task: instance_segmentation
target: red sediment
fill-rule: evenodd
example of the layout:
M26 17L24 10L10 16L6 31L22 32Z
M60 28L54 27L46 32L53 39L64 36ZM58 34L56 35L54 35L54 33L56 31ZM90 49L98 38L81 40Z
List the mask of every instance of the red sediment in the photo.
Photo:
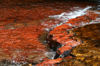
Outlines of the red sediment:
M25 7L29 9L26 9L22 7L24 6L21 7L17 6L14 8L8 8L10 7L6 8L8 7L4 8L3 7L1 8L0 6L0 22L4 22L8 24L8 23L12 23L16 22L19 23L23 22L23 23L32 21L33 20L39 20L43 19L48 18L49 15L59 14L64 11L62 10L54 10L52 7L52 9L48 7L42 6L44 7L37 5L39 4L35 4L39 7L33 7L33 8L30 6Z
M16 62L22 62L26 61L35 63L34 62L36 58L36 61L39 61L41 60L41 58L45 58L45 56L44 55L47 50L46 51L46 46L42 44L39 40L39 36L41 35L43 31L42 29L46 28L45 26L44 28L44 24L47 24L48 28L51 28L53 24L54 25L61 22L59 20L55 22L55 20L54 19L50 19L51 22L48 20L44 20L44 23L42 27L41 25L33 25L26 27L25 26L23 27L18 28L14 29L8 29L10 30L5 29L5 25L7 24L16 23L20 23L22 24L15 24L15 26L21 25L22 26L24 25L22 23L26 23L35 20L39 20L43 19L48 18L49 15L52 15L59 14L66 11L66 9L71 10L69 6L73 7L78 6L73 2L68 2L69 5L71 3L71 5L65 6L63 6L64 4L66 5L66 3L62 2L65 3L62 5L62 4L57 2L55 3L51 2L47 3L43 2L44 3L28 3L30 4L29 6L27 2L29 2L28 0L24 0L27 1L26 3L20 0L21 2L18 2L19 0L12 0L16 2L11 2L11 0L4 0L7 1L1 4L0 5L0 52L1 50L0 55L3 57L1 58L0 56L0 60L6 59L10 61L14 60ZM67 23L52 29L54 30L50 32L50 35L53 35L53 40L55 40L62 44L63 45L67 46L65 42L70 41L73 39L68 39L73 36L72 34L68 34L66 30L71 29L72 29L72 26L66 25ZM60 58L58 59L51 60L45 59L43 59L47 61L44 61L43 64L40 63L41 66L47 63L47 65L49 64L53 65L51 64L59 63L62 59ZM61 52L61 55L65 50L70 49L70 47L63 50L64 49L59 48ZM83 7L87 6L88 3L85 3L83 6L82 3L78 5L80 5ZM98 15L92 14L96 16L94 17L91 14L91 19L95 19L95 17ZM36 2L36 0L30 0L30 1L34 2L32 1ZM77 19L76 18L77 24L79 19ZM68 46L73 46L71 43ZM74 21L75 22L74 20L68 22L70 22L70 23ZM37 60L37 58L40 58L40 59ZM53 4L52 6L49 4ZM41 1L43 0L38 0ZM80 19L81 20L84 18ZM35 62L38 63L40 62ZM13 5L15 6L12 6ZM30 6L31 5L33 6ZM62 8L59 8L60 7ZM3 29L5 30L2 30Z
M12 58L8 61L16 60L15 61L19 62L24 61L22 62L26 61L30 61L28 60L33 61L31 60L30 59L30 55L33 55L37 53L39 55L43 54L42 55L46 52L46 46L44 45L42 45L41 41L40 43L38 37L42 34L43 30L41 30L45 27L41 26L29 26L31 27L27 27L14 29L5 30L7 29L3 30L0 30L0 36L1 34L0 39L0 47L2 51L2 53L6 53L4 54L6 55L10 58ZM4 60L2 59L6 57L4 57L1 59L0 60ZM44 56L43 56L41 57L46 57ZM35 52L32 51L37 51ZM21 58L22 57L24 58Z
M50 18L49 19L42 21L44 22L40 25L43 25L47 27L49 29L53 27L57 24L61 23L61 21L56 19Z

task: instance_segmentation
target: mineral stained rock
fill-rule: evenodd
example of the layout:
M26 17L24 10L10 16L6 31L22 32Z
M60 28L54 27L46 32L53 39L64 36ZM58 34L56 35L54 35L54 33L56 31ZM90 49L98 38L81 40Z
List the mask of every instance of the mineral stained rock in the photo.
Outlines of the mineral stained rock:
M56 63L60 63L62 59L63 58L57 58L59 59L54 59L46 61L43 62L36 65L37 66L51 66L55 64Z
M58 59L47 60L43 62L36 65L37 66L59 66L59 63L61 63L63 58L56 58ZM64 58L66 59L73 58L70 56L66 57ZM58 63L58 64L57 65L57 63Z
M0 0L0 61L2 61L6 63L7 61L13 63L22 63L26 62L33 63L33 64L38 63L42 62L45 58L49 59L49 57L44 54L49 52L48 51L47 46L43 44L43 42L47 33L44 32L45 27L46 28L49 28L56 24L61 22L59 20L57 21L54 19L49 20L48 16L51 15L59 14L63 12L70 11L72 10L72 8L73 7L77 7L78 5L78 4L83 6L79 6L85 8L90 2L82 5L83 2L75 4L73 2L61 2L63 3L57 2L34 2L37 0L29 0L33 2L31 3L24 2L21 0L20 1L22 2L18 2L20 0L13 0L12 2L10 2L11 0L2 0L7 2L3 2ZM72 38L73 34L68 34L67 32L69 31L64 31L64 35L63 33L58 36L60 36L64 39L71 38L67 40L72 40ZM63 59L56 59L54 60L49 60L47 63L51 64L58 63ZM69 29L72 28L72 27L65 25L64 26ZM67 50L61 50L61 54ZM73 42L76 42L76 45L73 45L75 46L79 44L75 41ZM62 25L62 29L66 30ZM53 34L53 42L55 38ZM57 39L60 43L61 42L61 38L60 40ZM31 66L32 64L24 64ZM96 15L92 17L94 18L98 15ZM62 35L66 36L67 37L62 37ZM73 46L71 43L69 44L72 46ZM64 44L62 43L62 45L66 45ZM50 61L54 61L54 63L52 62ZM67 5L67 6L62 6L65 5ZM14 3L13 1L14 1L16 2ZM70 8L71 7L67 7L70 6L72 7ZM38 0L41 1L43 0ZM65 3L68 3L68 5L67 4ZM57 32L59 33L58 30ZM67 57L70 58L72 57ZM24 0L26 1L28 0ZM73 6L72 4L73 3ZM49 24L49 27L48 26ZM40 40L41 39L43 40ZM71 5L70 4L71 3Z
M81 34L78 29L77 31L76 29L77 33L75 33L73 29L73 32L71 29L76 27L80 27L83 26L82 23L88 23L88 24L92 21L90 20L95 20L98 16L99 18L99 15L92 12L87 12L87 14L82 16L80 16L76 18L68 20L69 21L64 24L59 26L58 26L51 31L50 31L49 35L48 39L49 37L49 42L52 42L49 46L55 49L55 47L59 46L60 47L56 49L57 51L55 57L59 58L60 57L62 57L60 58L65 57L70 55L70 51L72 52L73 50L73 53L71 53L72 56L77 56L78 55L80 56L75 58L75 62L71 63L72 61L74 61L70 59L69 62L69 66L71 64L71 66L73 66L73 63L75 65L79 65L77 64L84 66L85 64L80 61L78 61L80 60L76 58L82 58L82 60L84 60L84 56L81 57L81 54L77 54L79 52L83 53L81 52L83 51L77 51L79 50L74 51L75 48L74 47L78 48L77 44L78 45L81 46L79 45L85 42L81 39L83 37L82 34L86 36L85 33L86 32L88 32L88 30L82 30L82 31L86 31L85 32ZM84 47L87 48L86 50L85 50L86 52L91 46L89 45L91 44L86 44L88 45L86 46ZM86 53L85 55L84 53L82 54L86 56L86 57L90 55L92 53L88 54ZM89 37L85 37L84 40L87 40L88 38ZM73 25L71 26L67 25L69 24ZM73 47L74 49L71 51L71 50ZM87 60L86 62L89 62L90 60L89 61ZM88 47L88 48L86 47L89 46L90 46L90 47ZM77 35L79 34L80 36ZM77 55L74 54L76 53ZM90 31L89 33L91 33ZM67 60L66 62L68 62Z
M1 34L0 39L0 47L1 51L0 55L1 55L0 59L1 61L5 59L11 61L15 60L13 61L17 62L15 61L20 62L26 62L26 61L35 63L39 63L41 60L41 59L45 57L45 53L47 50L46 51L46 47L44 44L43 46L41 42L39 42L38 38L41 34L42 30L38 30L41 28L43 28L43 26L41 26L37 28L37 26L31 26L29 27L24 27L15 29L11 29L7 30L8 29L2 30L0 30L0 36Z
M73 28L78 26L79 27L83 25L81 24L82 22L87 23L88 22L89 24L90 20L95 20L96 18L97 16L98 18L98 14L96 14L92 12L87 12L87 14L82 16L79 16L79 17L68 20L69 21L64 24L59 26L58 26L51 31L50 31L49 35L49 39L50 45L49 46L55 49L55 47L59 46L59 48L57 48L57 54L62 55L63 55L64 51L66 54L66 51L69 51L74 47L80 44L81 41L79 41L71 37L74 37L75 33L73 33L69 30L73 29ZM71 26L67 25L69 24L73 25ZM67 53L66 55L68 55ZM56 43L57 42L59 43Z

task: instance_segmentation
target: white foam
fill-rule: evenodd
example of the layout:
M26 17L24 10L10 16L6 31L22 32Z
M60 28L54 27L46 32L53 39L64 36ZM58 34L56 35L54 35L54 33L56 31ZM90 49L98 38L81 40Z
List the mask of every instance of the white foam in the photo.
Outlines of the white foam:
M61 25L66 22L70 19L75 18L79 16L81 16L87 13L84 13L90 8L92 7L90 6L85 7L87 8L81 9L77 9L77 11L75 11L68 13L65 12L60 14L60 15L49 16L49 17L61 20L62 22L62 23L55 25L57 26Z
M51 59L54 59L56 52L52 52L54 51L50 52L46 52L45 55L47 57Z
M51 30L49 28L45 28L45 30L49 32Z
M84 22L80 23L81 25L81 27L85 25L94 24L100 23L100 20L99 22L94 20L92 20L92 21L88 23L89 22L85 23Z

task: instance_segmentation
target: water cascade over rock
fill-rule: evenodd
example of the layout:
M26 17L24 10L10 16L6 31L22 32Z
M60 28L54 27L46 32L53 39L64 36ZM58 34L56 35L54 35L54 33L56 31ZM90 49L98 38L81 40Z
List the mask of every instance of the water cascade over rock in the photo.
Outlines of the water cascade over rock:
M95 28L94 32L98 35L99 31L96 26L100 25L98 23L100 22L100 17L99 4L98 7L97 7L94 1L84 1L84 4L83 1L69 0L65 1L65 0L22 0L0 0L0 66L33 66L47 66L51 65L52 66L62 65L64 64L66 66L67 60L70 65L74 63L81 64L80 66L82 65L81 62L84 62L83 64L87 64L93 61L90 61L90 59L92 56L95 61L94 57L95 58L99 58L99 54L96 55L98 56L93 56L91 55L95 55L99 50L95 49L95 48L99 47L98 41L96 40L98 37L97 38L92 36L88 41L91 42L95 43L94 46L91 46L91 44L88 46L95 47L92 52L92 50L93 49L90 49L92 53L90 53L89 60L89 61L85 58L88 58L85 55L88 54L88 50L86 54L85 52L85 49L87 49L88 43L85 47L84 41L86 43L87 36L85 36L90 33L89 37L94 34L91 34L91 29L88 33L85 34L83 31L77 31L78 27L82 27L82 26L90 24L95 24L95 23L99 25L91 25L96 27ZM82 48L85 54L80 53L81 48ZM83 30L84 29L85 30L85 27L81 29ZM72 62L73 59L73 63L69 63ZM93 52L94 50L96 53ZM85 63L84 60L86 59ZM82 34L84 33L85 35L84 35ZM82 57L82 56L84 56L86 57ZM81 59L80 57L81 57L83 58ZM82 60L78 61L76 60ZM99 62L95 63L98 64L98 63ZM75 29L76 31L73 30ZM83 36L81 37L78 36Z

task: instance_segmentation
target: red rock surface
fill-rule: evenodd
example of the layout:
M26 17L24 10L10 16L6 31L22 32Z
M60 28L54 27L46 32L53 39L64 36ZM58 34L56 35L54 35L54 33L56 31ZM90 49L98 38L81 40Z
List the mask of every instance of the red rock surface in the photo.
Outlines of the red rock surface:
M43 62L36 65L37 66L58 66L56 64L61 62L63 58L56 58L58 59L47 60ZM67 57L65 57L65 59L69 59L73 57L69 56Z
M63 58L57 58L59 59L54 59L46 61L43 62L36 65L37 66L46 66L50 65L51 66L56 63L60 63L62 59Z
M76 42L75 40L71 39L71 37L75 36L73 34L68 34L68 32L67 32L68 30L73 28L73 26L78 26L78 27L81 26L81 24L83 22L85 23L85 22L90 22L90 20L95 20L97 16L98 17L98 14L95 14L95 13L87 13L86 15L80 16L76 18L68 20L69 21L62 25L56 27L56 28L53 29L52 31L50 31L50 33L48 34L53 35L53 38L52 38L55 41L59 42L60 44L62 44L62 45L68 45L68 44L70 45L71 43L75 43L75 45L73 45L74 46L78 45L79 43ZM73 26L70 26L65 24L72 24ZM64 40L62 41L62 40ZM69 44L70 43L70 44ZM71 46L72 46L72 45Z
M0 61L5 60L10 61L8 62L13 61L21 63L26 62L40 63L43 58L46 58L45 54L48 50L47 51L47 46L42 44L39 40L40 35L43 33L45 28L50 28L54 25L61 22L61 21L53 19L47 19L49 15L53 15L62 13L63 12L69 12L73 10L76 10L72 7L77 7L78 5L82 8L86 7L88 3L87 1L86 3L82 5L82 2L78 3L79 2L70 2L72 1L64 2L35 2L36 1L34 0L29 0L34 2L30 3L24 2L19 2L14 0L15 2L7 0L8 1L4 2L0 1L1 2L0 7ZM53 40L58 42L62 44L67 46L65 42L68 41L72 40L73 39L68 39L74 35L72 34L68 34L66 30L66 29L70 29L73 28L65 24L62 25L57 27L53 29L54 30L50 32L50 35L53 35ZM59 58L61 59L48 60L47 63L48 64L53 64L58 63L63 59ZM94 13L92 16L91 14L91 19L94 19L96 16ZM59 50L61 50L61 54L65 51L67 50L62 50L60 47ZM75 41L72 42L76 42L76 45L79 44ZM78 18L74 19L74 20L78 19L79 20ZM71 21L69 21L71 24L72 19ZM77 23L79 22L74 21ZM43 63L43 65L45 61L46 62L45 60ZM84 18L80 19L81 20ZM46 26L44 25L47 24ZM40 1L42 0L38 0ZM93 16L95 15L95 17ZM79 18L81 18L80 16ZM71 46L73 46L72 44ZM71 7L68 7L69 6ZM55 62L52 62L53 61Z
M79 26L77 27L81 26L81 22L85 22L83 23L88 22L89 24L90 20L95 20L96 18L97 16L98 18L98 14L97 14L90 12L85 15L81 16L80 16L76 18L68 20L69 21L64 24L59 26L58 26L51 31L50 31L49 35L52 35L53 36L52 40L55 41L59 42L62 46L63 45L62 47L58 48L57 52L60 56L61 55L66 51L68 51L72 49L72 47L74 47L80 44L80 42L76 41L77 40L70 38L73 37L73 34L69 33L68 35L68 31L70 28L71 30L74 25L75 26ZM73 26L72 26L67 25L65 25L69 23L73 25ZM45 65L47 63L48 65L48 62L46 62L45 61ZM57 60L55 59L54 59L55 61ZM44 62L42 63L43 65L44 63ZM51 64L52 64L52 63L51 62Z
M0 52L1 50L0 54L1 58L0 56L0 61L4 61L6 60L13 63L23 63L25 62L38 63L42 61L42 59L47 57L49 57L44 54L48 51L47 46L48 45L44 45L40 42L39 38L44 32L44 30L47 26L42 25L42 22L45 21L45 23L52 20L53 21L48 24L54 25L55 24L56 24L53 19L46 20L42 20L40 19L48 18L48 15L58 14L62 12L64 10L54 10L54 8L50 8L46 6L44 9L44 6L39 6L42 4L36 3L32 3L35 5L29 5L25 4L25 5L22 4L23 2L21 4L17 3L17 5L11 2L7 3L3 2L0 7L0 36L1 34L0 39ZM51 25L49 28L52 27ZM15 62L12 62L13 61Z

